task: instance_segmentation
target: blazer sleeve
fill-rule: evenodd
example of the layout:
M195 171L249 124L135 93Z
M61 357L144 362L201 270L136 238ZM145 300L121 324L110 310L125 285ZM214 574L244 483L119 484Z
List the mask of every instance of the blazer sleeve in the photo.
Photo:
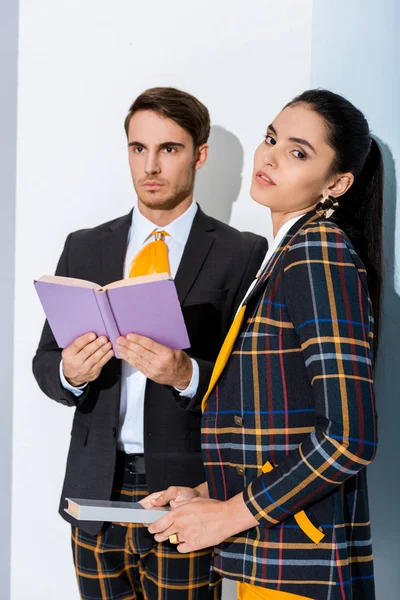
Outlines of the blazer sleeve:
M300 343L315 405L315 428L296 449L292 450L279 465L270 472L255 479L245 490L244 499L251 513L266 526L270 527L315 503L367 465L374 458L377 444L372 369L372 355L373 325L371 304L368 294L365 269L344 234L335 226L326 222L315 224L297 239L283 260L283 285L286 307Z
M233 320L237 309L244 297L257 272L260 267L268 249L268 243L266 239L258 236L249 253L249 257L238 286L234 299L231 320ZM191 357L198 362L199 368L199 384L196 394L189 400L181 395L175 390L172 390L176 401L182 409L198 413L201 412L201 402L208 389L209 384L214 366L214 362L196 358L195 356ZM222 346L223 340L220 341Z
M50 398L67 406L74 407L81 403L87 397L90 387L89 383L83 392L78 398L71 392L67 390L62 386L59 375L59 366L61 359L62 349L58 347L47 320L44 325L38 347L35 355L33 359L33 374L41 390ZM55 274L61 276L69 276L68 267L68 256L72 233L67 237L64 248L58 263Z

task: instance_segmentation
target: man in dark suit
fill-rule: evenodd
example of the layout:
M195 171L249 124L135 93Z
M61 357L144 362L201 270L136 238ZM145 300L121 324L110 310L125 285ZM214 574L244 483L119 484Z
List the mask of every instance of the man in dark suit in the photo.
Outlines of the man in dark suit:
M76 232L68 235L56 274L95 281L103 285L130 275L144 248L160 236L166 245L171 275L174 279L192 346L185 352L167 348L135 334L117 340L123 360L117 360L107 339L89 332L61 352L46 322L33 364L33 371L40 387L49 397L75 410L65 478L59 513L72 523L73 555L81 597L87 599L209 600L220 598L220 584L211 589L208 584L212 549L181 555L171 542L157 543L145 527L93 522L77 522L63 511L66 497L138 501L150 492L164 489L172 484L194 487L205 481L200 445L201 416L196 407L207 388L215 359L239 304L263 259L267 248L266 240L251 233L242 233L204 214L193 199L195 173L207 160L210 123L207 108L191 95L171 88L153 88L140 95L132 105L125 122L128 141L130 169L138 199L137 206L127 215L94 228Z

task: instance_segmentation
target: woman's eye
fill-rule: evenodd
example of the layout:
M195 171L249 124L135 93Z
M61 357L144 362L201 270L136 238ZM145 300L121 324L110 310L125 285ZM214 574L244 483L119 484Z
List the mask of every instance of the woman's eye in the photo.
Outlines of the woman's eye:
M293 153L294 156L299 159L303 160L307 158L305 154L303 152L296 150L294 150Z
M274 145L276 144L276 140L270 135L269 136L268 134L264 136L265 140L265 143L270 145Z

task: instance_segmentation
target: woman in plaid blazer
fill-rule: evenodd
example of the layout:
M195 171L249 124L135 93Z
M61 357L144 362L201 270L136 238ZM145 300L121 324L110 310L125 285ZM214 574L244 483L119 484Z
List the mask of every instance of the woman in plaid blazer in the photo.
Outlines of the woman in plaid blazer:
M173 510L149 528L160 541L174 535L181 553L215 545L214 571L238 581L239 598L342 600L371 600L375 598L365 466L374 458L377 444L373 386L374 338L379 311L381 242L382 162L379 148L372 139L364 116L345 99L325 90L311 90L294 99L274 120L256 154L251 192L253 199L271 209L275 239L254 285L249 291L221 351L208 392L203 401L202 445L207 482L195 490L172 488L151 501L159 505L172 501Z

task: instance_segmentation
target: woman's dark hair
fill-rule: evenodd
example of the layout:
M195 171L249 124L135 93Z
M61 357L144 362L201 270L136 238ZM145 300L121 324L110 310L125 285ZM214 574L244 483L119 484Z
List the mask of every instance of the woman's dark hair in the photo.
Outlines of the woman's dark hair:
M370 295L373 307L375 326L375 357L378 344L382 279L382 216L383 194L383 163L380 148L371 135L368 123L362 112L343 97L325 89L316 89L306 91L292 100L287 106L299 104L307 105L324 119L327 127L327 142L335 152L331 175L349 172L354 175L354 183L345 194L338 199L339 206L331 219L337 223L350 239L367 270Z

